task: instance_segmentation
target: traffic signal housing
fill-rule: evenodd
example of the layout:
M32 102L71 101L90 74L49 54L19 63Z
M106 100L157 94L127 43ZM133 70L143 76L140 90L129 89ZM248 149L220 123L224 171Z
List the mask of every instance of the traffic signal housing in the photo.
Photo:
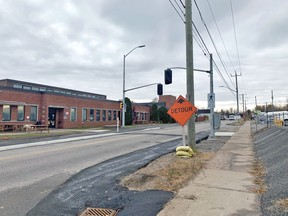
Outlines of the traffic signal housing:
M121 101L120 105L120 109L123 109L123 103Z
M157 86L157 94L159 95L163 95L163 85L159 83Z
M171 84L172 82L172 70L168 68L168 70L167 68L164 72L165 81L165 84Z

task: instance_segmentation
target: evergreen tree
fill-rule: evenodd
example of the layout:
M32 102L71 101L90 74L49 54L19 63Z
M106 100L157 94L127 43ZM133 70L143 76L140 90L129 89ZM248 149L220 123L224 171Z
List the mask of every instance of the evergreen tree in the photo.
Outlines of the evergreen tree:
M125 125L132 125L133 121L133 115L132 104L129 98L126 97L125 100L126 107L125 118Z
M158 113L159 115L157 104L153 104L151 110L150 120L153 121L158 121Z
M164 107L160 107L159 110L159 118L162 123L169 123L170 121L170 117L167 112L168 110Z

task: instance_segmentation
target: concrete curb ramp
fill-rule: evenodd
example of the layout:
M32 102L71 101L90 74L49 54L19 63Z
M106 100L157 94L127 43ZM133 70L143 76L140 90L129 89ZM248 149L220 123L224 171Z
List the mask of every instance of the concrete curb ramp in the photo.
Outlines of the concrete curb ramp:
M251 134L250 122L246 122L222 147L216 154L214 158L208 163L206 168L193 180L184 188L179 191L175 198L171 200L157 216L173 216L177 215L186 216L229 216L238 216L236 215L255 216L260 215L259 201L258 200L257 195L252 192L254 178L249 172L254 161L254 157Z

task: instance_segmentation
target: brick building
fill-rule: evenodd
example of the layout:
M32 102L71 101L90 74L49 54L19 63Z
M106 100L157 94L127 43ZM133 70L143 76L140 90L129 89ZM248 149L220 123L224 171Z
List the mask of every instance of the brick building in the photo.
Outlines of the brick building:
M168 109L171 108L176 101L176 97L172 95L160 95L159 98L159 102L162 103L164 102L166 104L166 108Z
M8 79L0 80L0 125L9 125L40 124L47 125L51 128L66 128L89 127L93 127L109 125L116 125L117 121L117 118L121 119L120 101L107 100L106 95L97 94L50 86L39 84ZM144 122L150 120L150 106L144 105L133 104L133 108L135 120Z

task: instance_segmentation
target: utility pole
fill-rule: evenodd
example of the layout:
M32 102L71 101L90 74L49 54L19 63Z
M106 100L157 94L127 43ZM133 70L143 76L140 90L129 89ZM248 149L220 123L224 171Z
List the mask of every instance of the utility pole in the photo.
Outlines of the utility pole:
M266 114L266 117L267 129L269 125L268 124L268 107L267 102L265 102L266 104L265 110Z
M235 75L232 75L231 73L231 77L235 77L236 85L236 93L237 107L237 114L239 114L239 101L238 86L238 76L243 76L241 74L237 74L235 70Z
M273 102L274 98L273 94L273 90L271 90L271 94L272 104L272 110L274 113L274 106Z
M245 113L247 109L247 101L245 99Z
M271 106L272 111L271 109L273 117L272 118L274 124L274 102L273 104L274 100L273 90L271 90L271 94L272 104L272 108Z
M257 108L257 96L255 96L255 111Z
M187 92L186 99L194 105L194 81L193 60L193 45L192 24L192 5L191 0L185 0L185 21L186 43L186 72ZM188 144L194 151L196 147L195 128L195 116L193 115L188 122Z
M245 104L246 101L244 101L244 94L242 94L242 98L243 108L243 116L244 118L245 108L246 107Z
M215 103L215 99L214 97L214 102L213 106L210 106L210 134L209 138L213 138L215 137L214 122L214 113ZM210 55L210 95L214 95L213 76L213 57L211 53Z

